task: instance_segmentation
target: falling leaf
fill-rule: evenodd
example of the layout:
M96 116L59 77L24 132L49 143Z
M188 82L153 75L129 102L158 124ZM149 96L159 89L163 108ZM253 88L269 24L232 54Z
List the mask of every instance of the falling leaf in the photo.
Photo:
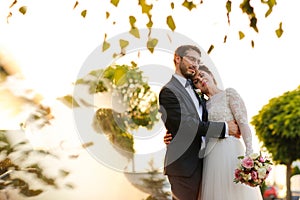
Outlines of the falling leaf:
M86 17L87 11L88 10L83 10L81 13L81 15L84 19Z
M17 3L17 0L13 0L15 1L8 7L11 8Z
M196 6L191 0L190 2L187 0L186 0L182 3L182 7L183 6L190 10L190 11L194 8L196 8Z
M239 39L242 40L245 36L245 34L241 31L239 31Z
M133 16L129 16L129 22L131 26L131 30L128 32L137 38L140 38L139 31L135 26L136 18Z
M80 106L73 97L74 96L69 95L65 95L67 96L64 96L57 99L59 100L66 105L71 108L78 107Z
M151 39L150 37L147 42L147 47L150 52L153 53L154 49L158 42L159 41L155 38Z
M256 25L257 24L257 20L254 10L255 9L251 6L250 1L251 0L243 0L243 1L240 5L240 7L243 13L246 13L248 16L250 21L250 25L249 26L253 28L257 33L258 31L258 29Z
M119 0L111 0L111 4L113 4L116 8L118 6Z
M230 0L227 0L226 4L227 14L228 24L230 24L230 19L229 15L231 11L231 7L232 3Z
M146 0L139 0L139 5L140 5L142 9L142 13L147 13L145 14L150 15L150 11L151 11L153 6L151 3L150 5L146 3Z
M88 142L83 144L82 143L82 148L86 148L91 146L95 144L92 142Z
M261 0L261 3L267 4L269 8L265 14L265 17L267 17L271 14L273 7L277 4L276 1L277 0L266 0L268 1L264 0Z
M102 52L106 51L110 46L110 45L106 40L107 34L105 34L103 43L102 48Z
M210 54L213 49L214 49L214 45L212 45L209 47L209 51L208 49L207 54Z
M282 22L280 22L279 27L276 31L275 31L278 38L280 38L282 35L284 31L283 32L282 26Z
M19 8L19 12L21 12L24 16L26 14L27 8L26 6L23 6Z
M110 43L109 43L106 41L104 41L102 47L102 52L106 51L109 47L110 49Z
M136 18L133 16L129 16L129 22L131 26L131 27L135 27Z
M145 14L147 14L148 20L149 20L147 24L145 25L149 28L151 28L153 25L153 23L151 19L152 18L151 11L153 7L153 5L152 4L148 4L147 5L146 0L139 0L139 5L140 5L142 9L142 13Z
M227 35L225 35L224 38L223 42L226 43L227 39Z
M167 18L167 23L170 29L173 31L176 29L176 26L172 17L172 16L169 15Z
M106 19L108 19L110 15L110 13L108 12L106 12Z
M139 31L137 28L133 28L128 32L137 38L140 38Z
M254 42L255 41L251 40L251 45L253 49L254 47Z
M60 170L59 171L60 175L64 177L68 176L70 173L70 172L62 169Z
M73 7L74 10L78 5L79 4L78 1L76 1Z
M149 28L151 28L153 26L153 22L152 22L151 18L149 18L149 22L145 25Z
M174 2L171 2L171 8L174 9Z
M129 43L127 40L120 39L119 42L121 49L123 49L127 47Z
M10 11L7 17L7 23L9 23L9 18L12 17L12 13Z

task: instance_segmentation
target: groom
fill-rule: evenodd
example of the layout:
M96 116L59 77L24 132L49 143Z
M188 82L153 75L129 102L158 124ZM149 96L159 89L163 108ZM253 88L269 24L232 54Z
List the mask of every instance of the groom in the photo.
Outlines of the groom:
M172 134L172 141L167 147L164 166L164 172L168 177L171 187L173 200L197 200L201 183L203 159L199 158L199 153L201 146L202 136L211 137L223 138L228 135L234 135L238 134L238 128L234 121L227 122L211 122L207 121L208 116L205 104L205 100L200 99L195 93L190 82L200 63L201 52L198 47L191 45L184 45L177 48L174 55L175 73L170 80L161 90L159 96L159 100L161 117L167 130Z

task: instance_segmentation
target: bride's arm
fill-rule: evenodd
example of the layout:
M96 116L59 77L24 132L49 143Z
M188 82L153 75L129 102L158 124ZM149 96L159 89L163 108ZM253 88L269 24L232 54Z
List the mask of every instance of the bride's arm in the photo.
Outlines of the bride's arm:
M239 127L244 142L246 147L246 155L248 155L252 153L253 152L252 143L252 135L250 127L248 122L247 113L246 107L243 100L236 90L232 88L228 88L230 89L227 89L227 96L228 94L230 108L237 123Z

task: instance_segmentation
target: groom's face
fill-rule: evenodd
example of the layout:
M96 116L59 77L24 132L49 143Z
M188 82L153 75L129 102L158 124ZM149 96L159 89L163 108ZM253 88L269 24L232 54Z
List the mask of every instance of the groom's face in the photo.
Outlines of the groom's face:
M198 67L200 63L200 56L196 51L192 50L188 50L185 55L181 57L179 64L179 68L182 75L186 78L192 78L195 74Z

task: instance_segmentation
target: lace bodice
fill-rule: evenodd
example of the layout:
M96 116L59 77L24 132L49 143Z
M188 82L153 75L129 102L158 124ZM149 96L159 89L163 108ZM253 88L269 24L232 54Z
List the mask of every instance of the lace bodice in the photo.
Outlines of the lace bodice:
M246 147L246 156L253 152L252 145L252 136L250 128L248 123L247 112L244 102L236 90L232 88L225 89L226 90L216 94L210 98L207 102L208 115L209 121L229 121L235 119L238 124L240 130L242 135L242 137Z

